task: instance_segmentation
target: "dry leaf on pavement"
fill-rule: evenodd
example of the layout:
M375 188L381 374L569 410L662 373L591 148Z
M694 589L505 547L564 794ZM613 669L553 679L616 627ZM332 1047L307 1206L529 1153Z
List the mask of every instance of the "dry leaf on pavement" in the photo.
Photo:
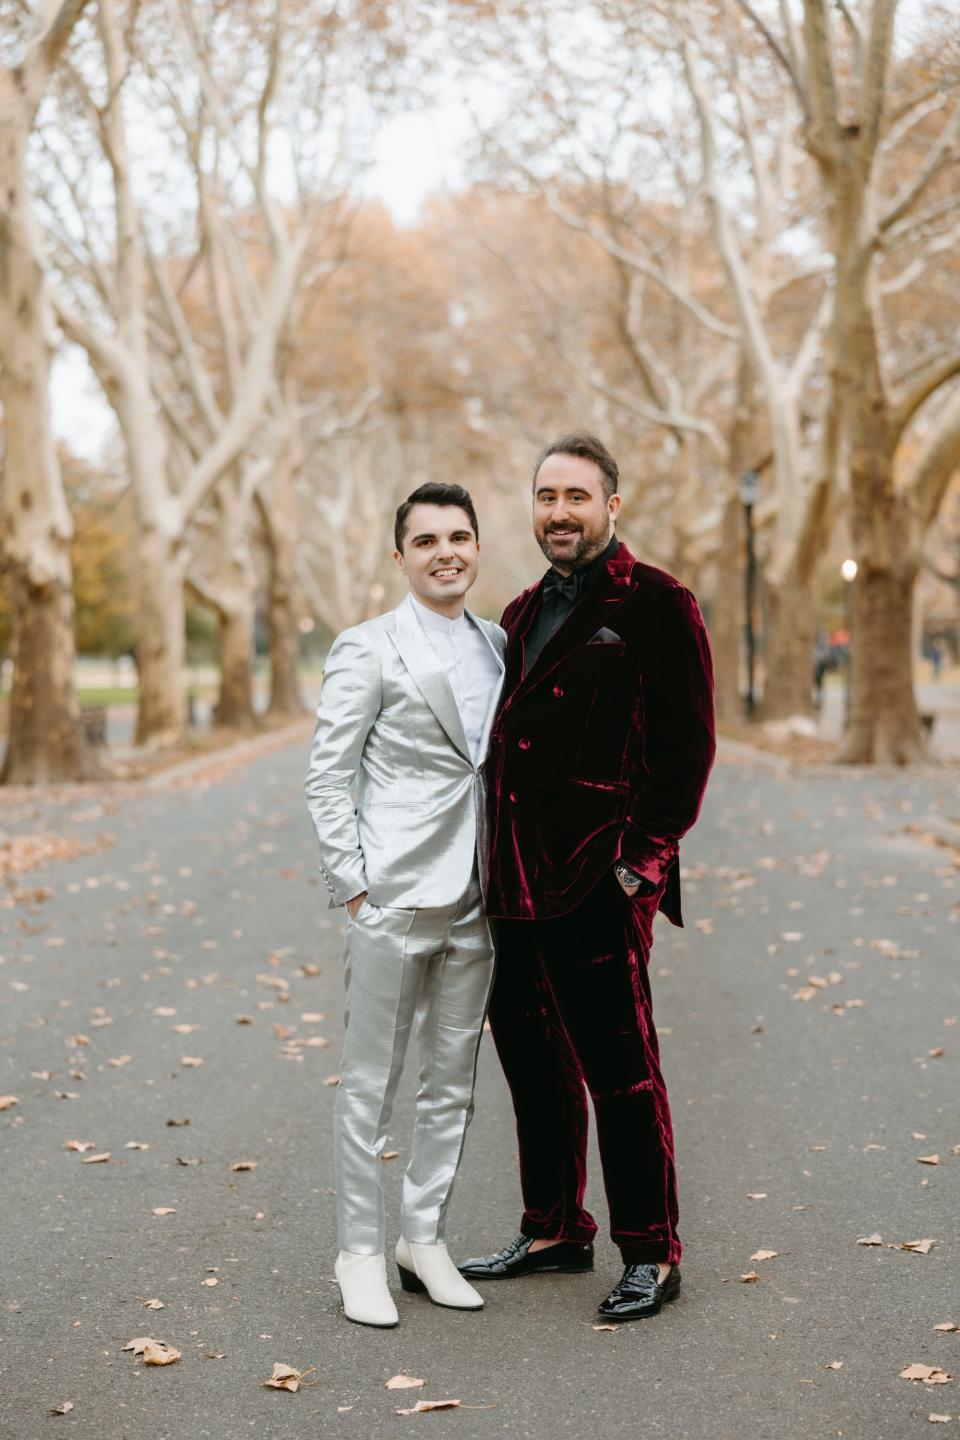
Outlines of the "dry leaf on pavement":
M942 1332L955 1332L960 1330L960 1326L956 1323L952 1321L948 1321L937 1324L933 1327L935 1331Z
M4 1111L20 1103L18 1097L9 1094L0 1096L0 1111Z
M927 1384L943 1384L948 1383L954 1378L938 1366L928 1366L921 1363L912 1363L899 1373L899 1377L911 1381L921 1381Z
M929 1254L935 1243L933 1239L926 1238L916 1240L900 1242L896 1248L917 1253Z
M394 1412L399 1415L407 1415L442 1409L458 1408L462 1402L458 1399L436 1401L420 1400L412 1407L407 1409L398 1408Z
M884 1243L880 1234L875 1232L871 1235L859 1238L856 1243L861 1246L882 1246Z
M740 1275L741 1282L746 1283L753 1283L759 1280L758 1272L750 1271Z
M93 1155L84 1155L80 1162L84 1164L92 1164L105 1162L109 1160L111 1156L111 1152L100 1152Z
M164 1216L170 1214L176 1213L175 1207L155 1207L152 1211L153 1214L157 1216Z
M396 1150L391 1150L383 1153L380 1157L382 1162L388 1162L398 1157L400 1152Z
M825 1368L832 1371L839 1371L843 1366L843 1360L835 1360L827 1364Z
M619 1326L612 1324L593 1324L592 1329L597 1332L616 1332Z
M136 1337L121 1348L125 1351L133 1351L136 1356L142 1358L146 1364L165 1366L173 1363L181 1358L181 1353L175 1347L149 1337Z
M403 1374L395 1375L386 1382L385 1388L392 1390L396 1389L419 1388L426 1384L425 1380L416 1378Z
M263 1382L264 1386L294 1392L299 1389L304 1374L309 1372L301 1372L294 1368L281 1362L274 1362L272 1376Z
M152 1298L144 1302L144 1307L153 1310L159 1310L165 1308L163 1301L158 1298Z
M932 1154L930 1155L916 1157L918 1163L935 1166L940 1164L940 1158L939 1154Z
M229 1165L229 1169L234 1172L243 1172L256 1170L258 1162L249 1160L239 1160Z
M201 1057L187 1056L186 1055L181 1057L180 1063L187 1068L203 1066L204 1061Z
M763 1261L778 1257L778 1252L773 1250L759 1249L749 1257L753 1261Z
M82 1153L95 1148L95 1142L73 1140L69 1140L65 1143L65 1147L70 1151Z
M69 1400L48 1409L48 1413L52 1416L66 1414L73 1410L74 1406L74 1402Z
M927 1420L931 1423L947 1423L951 1420L951 1416L948 1414L944 1414L930 1413Z

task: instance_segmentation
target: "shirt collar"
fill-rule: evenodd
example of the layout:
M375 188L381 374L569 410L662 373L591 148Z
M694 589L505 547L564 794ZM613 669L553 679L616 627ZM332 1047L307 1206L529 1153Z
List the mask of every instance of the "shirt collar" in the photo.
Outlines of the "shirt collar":
M467 623L466 610L459 617L453 618L444 616L424 605L410 591L410 599L417 617L424 629L448 635L453 635L463 630Z

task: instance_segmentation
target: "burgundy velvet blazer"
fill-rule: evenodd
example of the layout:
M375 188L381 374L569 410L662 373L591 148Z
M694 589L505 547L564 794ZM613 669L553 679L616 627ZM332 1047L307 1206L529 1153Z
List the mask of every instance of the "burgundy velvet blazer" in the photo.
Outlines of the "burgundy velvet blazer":
M693 595L668 573L637 561L622 542L524 677L522 645L538 607L542 580L508 605L501 622L507 633L503 701L493 728L486 770L490 811L490 846L486 909L492 918L534 919L558 916L573 910L619 858L663 890L659 906L673 923L681 925L678 841L698 815L715 752L712 662L705 626Z

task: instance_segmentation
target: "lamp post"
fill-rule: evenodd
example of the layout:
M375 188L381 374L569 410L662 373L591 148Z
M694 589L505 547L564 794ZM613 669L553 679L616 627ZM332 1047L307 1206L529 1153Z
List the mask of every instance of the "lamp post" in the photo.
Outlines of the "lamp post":
M843 604L844 626L847 637L847 651L844 698L844 732L849 728L850 718L853 649L853 599L852 592L858 569L858 565L855 559L849 558L842 561L841 570L843 585Z
M738 492L744 511L746 543L745 592L745 643L747 678L745 705L747 719L752 718L756 707L755 680L755 666L756 644L754 625L754 604L756 580L756 560L753 516L754 508L760 499L760 481L758 473L753 470L744 470L739 477Z

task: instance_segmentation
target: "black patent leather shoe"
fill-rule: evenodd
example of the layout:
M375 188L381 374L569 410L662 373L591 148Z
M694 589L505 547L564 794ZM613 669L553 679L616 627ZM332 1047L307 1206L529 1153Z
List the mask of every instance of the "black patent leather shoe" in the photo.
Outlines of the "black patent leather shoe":
M502 1279L537 1273L579 1273L593 1270L594 1259L592 1243L563 1242L531 1252L532 1238L520 1234L512 1243L499 1252L486 1256L467 1260L458 1267L462 1274L471 1279Z
M635 1320L657 1314L663 1305L675 1299L680 1292L681 1278L679 1269L675 1264L663 1282L659 1282L659 1266L655 1262L626 1265L622 1278L598 1308L598 1312L604 1320L618 1322Z

